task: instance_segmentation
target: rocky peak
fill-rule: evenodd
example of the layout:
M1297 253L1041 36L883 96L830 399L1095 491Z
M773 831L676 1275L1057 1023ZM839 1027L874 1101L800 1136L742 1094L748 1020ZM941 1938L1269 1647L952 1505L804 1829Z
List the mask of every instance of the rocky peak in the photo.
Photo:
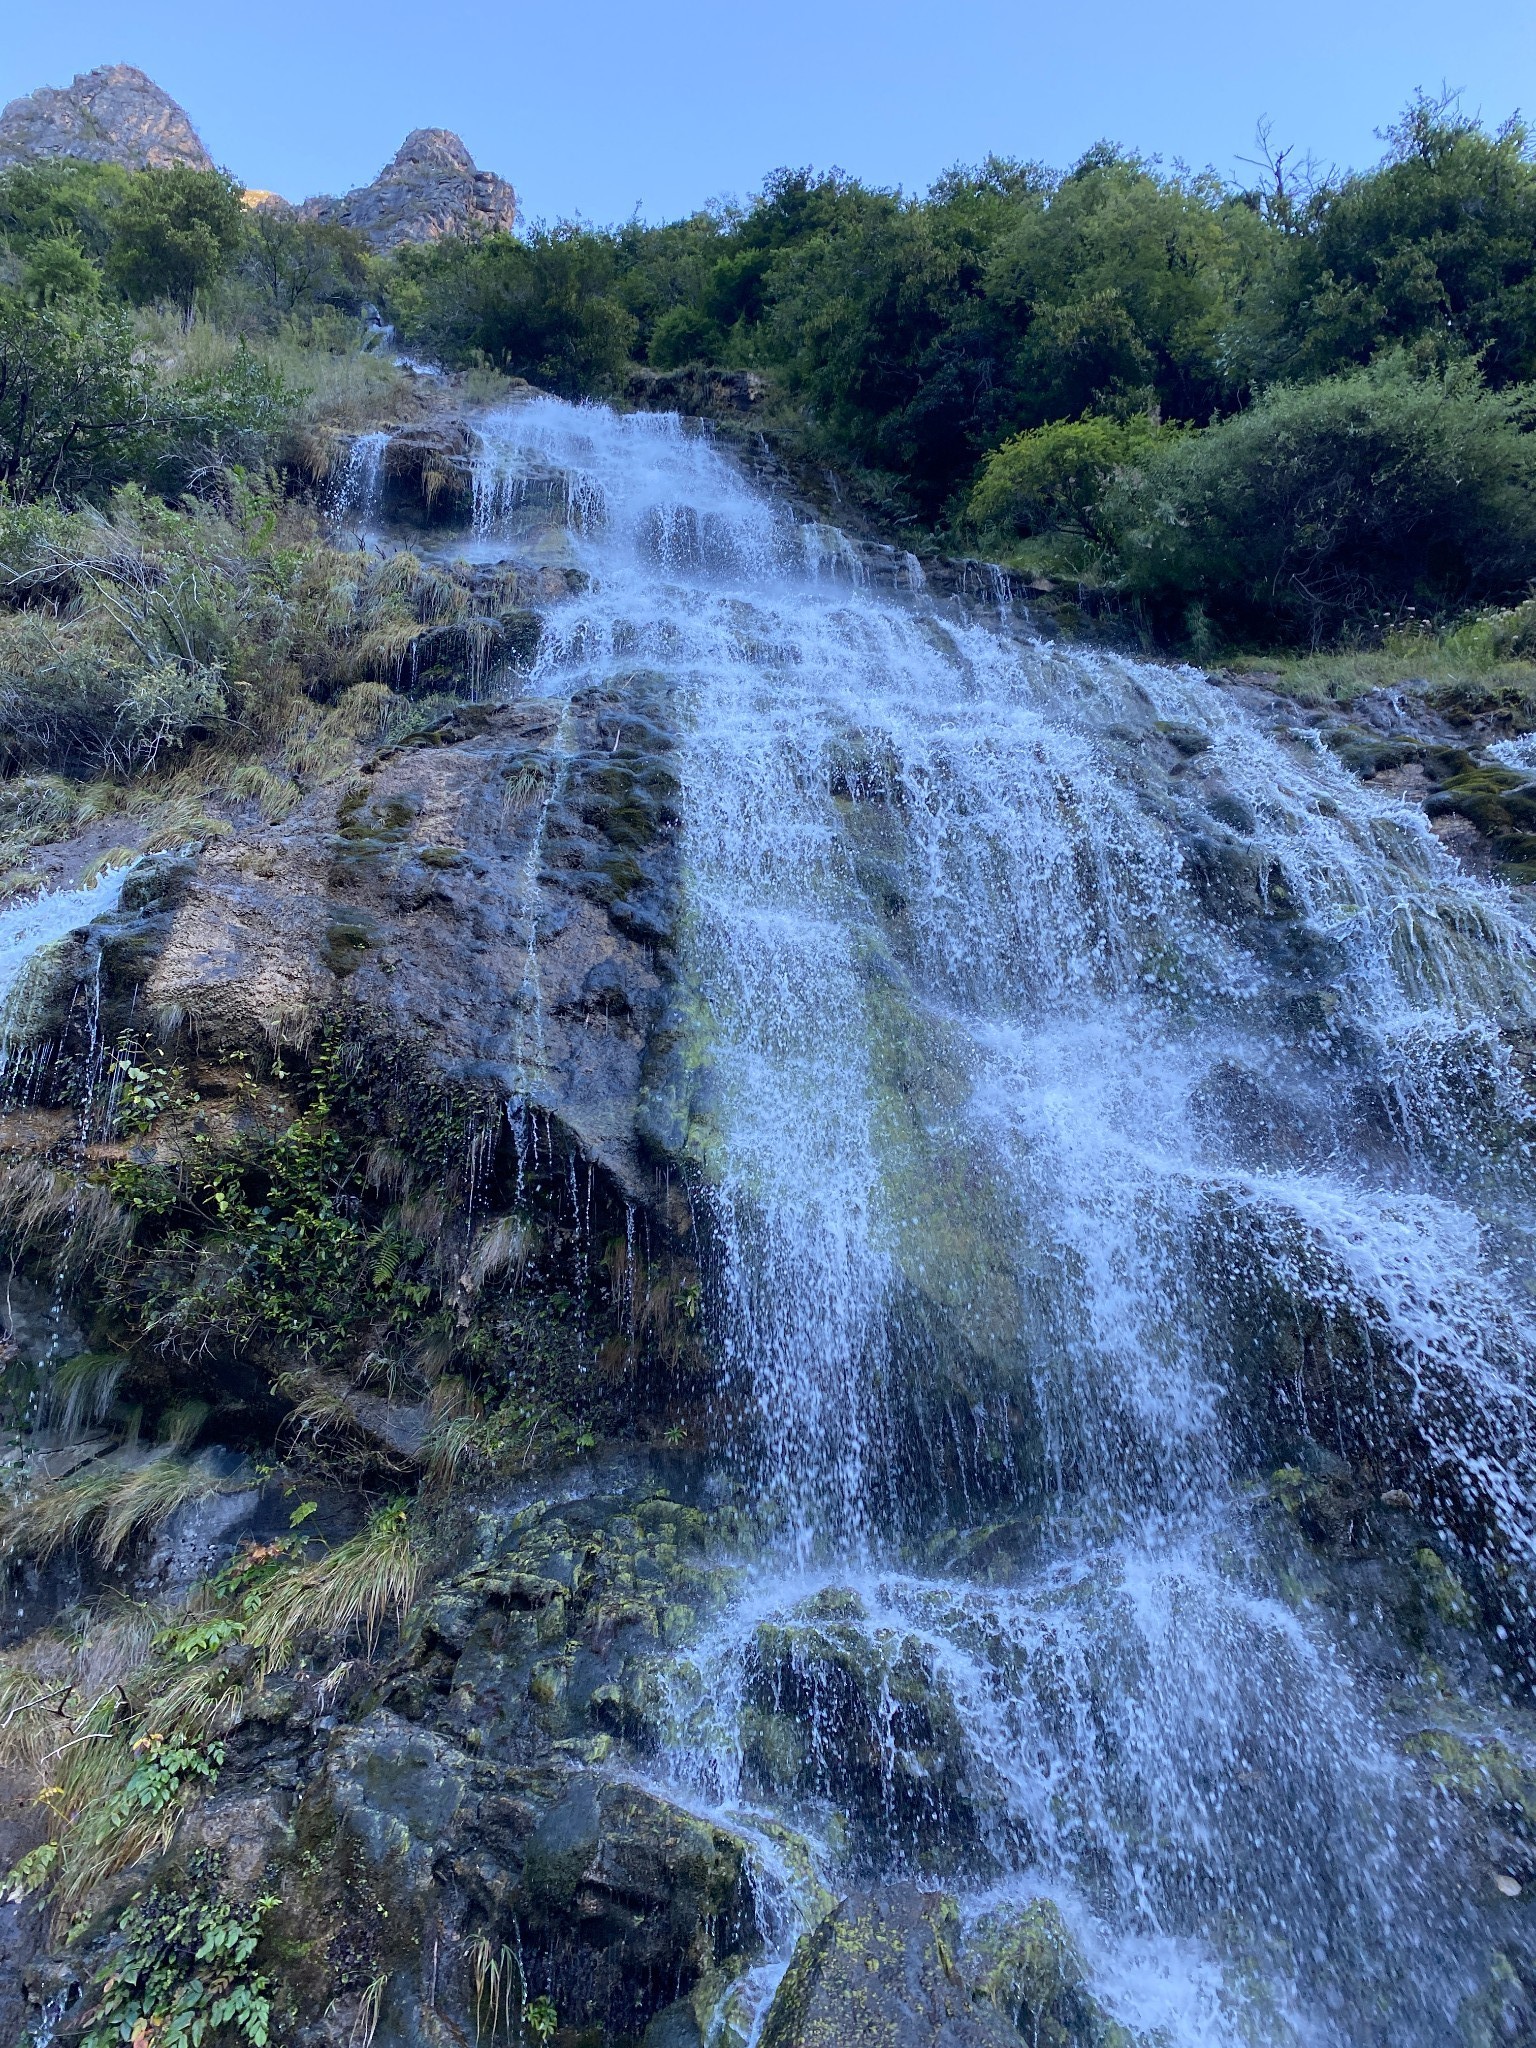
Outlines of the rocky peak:
M213 162L185 111L144 73L131 65L103 66L76 77L67 88L45 87L11 102L0 115L0 167L59 156L118 163L132 169L185 167L212 170Z
M438 128L423 128L411 131L380 178L417 171L432 174L478 175L474 160L460 137L452 131Z
M462 139L447 129L428 128L413 130L372 184L353 190L342 198L320 197L306 202L302 210L306 217L348 226L364 234L376 249L387 250L404 243L428 241L447 236L511 230L517 219L517 197L511 185L494 173L478 169Z

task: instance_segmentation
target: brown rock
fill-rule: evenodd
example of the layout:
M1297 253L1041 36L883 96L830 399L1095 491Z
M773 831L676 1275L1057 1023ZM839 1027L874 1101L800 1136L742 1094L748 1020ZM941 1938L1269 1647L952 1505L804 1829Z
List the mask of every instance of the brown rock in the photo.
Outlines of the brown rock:
M478 169L460 137L445 129L413 130L394 157L370 185L353 190L340 199L324 196L308 200L301 209L304 217L346 226L364 234L376 250L386 251L405 243L430 241L449 236L511 231L517 219L517 197L511 185L494 173Z
M96 162L112 162L134 169L186 167L210 171L214 165L185 111L139 69L123 64L104 66L76 77L66 89L46 87L11 102L0 115L0 168L61 156Z

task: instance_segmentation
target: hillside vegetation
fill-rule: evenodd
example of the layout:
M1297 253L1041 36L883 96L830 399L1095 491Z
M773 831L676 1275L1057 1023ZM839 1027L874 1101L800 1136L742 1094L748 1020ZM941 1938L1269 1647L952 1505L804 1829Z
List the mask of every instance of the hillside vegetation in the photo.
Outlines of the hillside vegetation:
M237 186L219 173L49 161L0 176L0 485L13 503L49 496L101 509L123 484L227 507L229 470L312 485L316 426L362 424L402 404L399 378L366 315L380 307L408 347L451 368L523 377L566 396L624 399L652 373L747 369L762 379L752 417L791 463L837 470L849 501L917 546L999 558L1075 622L1204 659L1384 653L1397 671L1523 679L1531 628L1520 606L1536 576L1536 154L1518 120L1492 131L1448 102L1419 98L1389 132L1382 162L1365 172L1319 176L1279 150L1251 189L1102 144L1065 173L1001 157L948 173L921 197L877 189L836 171L779 170L748 205L720 204L665 226L560 224L406 246L382 258L349 229L242 206ZM1348 689L1350 677L1313 668L1302 685Z

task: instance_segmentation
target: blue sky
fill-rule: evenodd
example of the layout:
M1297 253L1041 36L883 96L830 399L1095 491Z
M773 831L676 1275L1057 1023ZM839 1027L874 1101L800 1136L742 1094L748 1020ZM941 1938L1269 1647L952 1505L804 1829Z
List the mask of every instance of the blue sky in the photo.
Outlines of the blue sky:
M298 198L367 181L414 125L457 128L480 162L513 180L531 217L672 218L713 195L748 194L776 164L837 165L872 181L920 189L947 165L994 152L1067 164L1101 136L1229 173L1252 148L1256 120L1329 162L1365 164L1380 153L1375 136L1417 87L1461 86L1468 106L1498 120L1526 102L1536 117L1536 0L1295 0L1257 10L1225 0L1077 0L1077 4L984 0L943 8L901 0L777 0L769 8L728 0L676 0L669 6L540 0L258 0L244 6L182 0L4 0L0 100L111 60L138 63L186 106L215 157L247 182Z

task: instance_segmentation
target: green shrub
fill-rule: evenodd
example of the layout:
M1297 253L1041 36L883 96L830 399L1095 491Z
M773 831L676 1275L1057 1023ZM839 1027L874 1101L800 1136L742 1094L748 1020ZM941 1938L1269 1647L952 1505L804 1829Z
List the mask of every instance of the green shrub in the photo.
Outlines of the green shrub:
M1424 376L1399 356L1343 378L1273 390L1247 411L1202 432L1168 439L1136 473L1124 473L1106 495L1102 516L1117 540L1124 583L1166 624L1198 607L1224 635L1315 646L1344 629L1382 630L1414 611L1439 613L1521 595L1536 572L1536 437L1526 430L1536 416L1528 399L1489 393L1468 364Z
M1144 413L1125 421L1099 416L1051 423L1014 436L989 457L970 495L965 516L971 529L997 542L1061 531L1103 541L1099 512L1107 488L1119 471L1143 462L1166 436Z
M86 254L99 263L110 248L116 210L134 182L135 174L120 165L61 157L12 167L0 175L0 236L13 254L23 257L38 243L62 237L76 238Z
M23 266L22 279L24 291L34 306L44 309L73 301L92 301L99 297L103 281L100 269L84 251L77 239L66 233L37 242L29 253Z
M149 667L109 657L87 637L73 638L48 616L24 613L0 617L0 774L43 771L88 779L104 772L130 773L151 766L162 753L180 746L191 736L211 734L222 725L226 707L218 672L165 660Z
M723 349L723 334L717 323L700 309L677 305L662 315L654 325L648 350L650 364L662 369L678 368L694 362L719 362Z
M223 272L241 244L245 222L239 188L223 174L180 167L138 173L111 218L111 238L106 257L107 275L136 304L168 299L189 319L198 292Z

